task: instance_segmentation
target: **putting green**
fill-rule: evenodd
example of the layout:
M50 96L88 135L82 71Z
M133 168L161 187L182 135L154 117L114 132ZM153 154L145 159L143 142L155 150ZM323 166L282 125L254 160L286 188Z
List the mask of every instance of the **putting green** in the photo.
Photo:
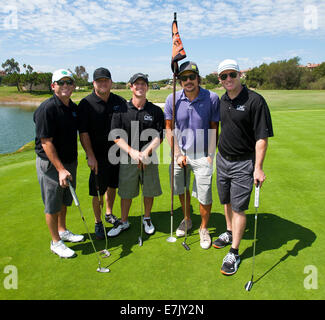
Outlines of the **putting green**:
M109 240L110 257L104 260L103 264L112 270L107 274L96 273L97 262L89 240L82 243L67 245L75 250L78 256L68 260L60 259L49 251L50 237L45 222L35 167L35 155L33 151L0 157L0 244L0 299L65 299L170 300L195 299L199 300L240 299L324 299L324 271L325 260L322 250L325 245L323 210L325 195L325 153L324 138L325 108L320 110L280 111L271 111L275 135L269 142L269 148L264 167L267 176L267 180L261 191L257 235L254 285L250 292L245 291L244 286L251 276L254 217L253 198L247 214L247 228L240 247L242 262L237 273L229 278L220 273L221 262L229 249L214 249L204 250L200 248L198 231L200 220L197 201L192 199L192 213L193 227L187 242L192 250L186 251L181 244L182 238L171 244L166 241L170 233L170 190L168 180L168 165L160 165L160 173L163 195L155 199L152 218L157 230L151 237L143 236L143 246L139 247L137 242L140 231L140 198L133 200L129 220L131 228L117 237ZM88 171L83 150L79 147L79 158L77 194L92 235L94 231L94 221L88 189ZM214 199L209 227L210 233L214 240L225 228L223 209L218 200L214 176L213 189ZM77 208L73 205L68 211L67 222L72 232L86 234ZM4 284L12 274L3 272L8 265L17 267L17 289L6 288ZM182 218L179 201L175 196L174 231ZM117 196L114 213L120 217L120 202ZM94 241L98 249L103 249L106 241Z

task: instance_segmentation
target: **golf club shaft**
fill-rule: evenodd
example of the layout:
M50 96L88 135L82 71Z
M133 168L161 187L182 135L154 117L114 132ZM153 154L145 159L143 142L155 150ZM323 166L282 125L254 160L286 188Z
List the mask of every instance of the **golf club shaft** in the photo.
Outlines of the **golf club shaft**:
M104 219L103 208L103 203L101 201L100 191L98 178L98 174L95 173L95 182L96 186L97 194L98 199L101 213L101 218L102 220L105 238L105 251L109 250L108 249L108 240L104 223Z
M96 258L97 256L99 266L101 266L100 257L99 259L98 253L96 249L93 241L91 236L86 222L81 209L80 207L80 203L73 187L70 180L68 180L69 188L74 201L76 206L78 207L82 221L83 221L85 228L90 240L93 247L95 254L96 252Z
M143 218L144 212L143 214L144 200L143 190L144 176L144 172L143 163L140 163L140 179L141 197L141 213L140 226L141 228L140 233L141 241L142 243L143 229Z
M187 185L186 169L186 165L184 165L184 172L183 170L184 176L184 210L185 226L185 238L184 242L186 243L187 237Z
M253 255L252 272L252 280L251 280L253 283L253 278L255 265L255 261L256 245L257 224L257 219L259 203L259 190L260 192L259 182L258 182L256 187L255 188L255 200L254 198L255 214L254 231L254 238L253 251Z

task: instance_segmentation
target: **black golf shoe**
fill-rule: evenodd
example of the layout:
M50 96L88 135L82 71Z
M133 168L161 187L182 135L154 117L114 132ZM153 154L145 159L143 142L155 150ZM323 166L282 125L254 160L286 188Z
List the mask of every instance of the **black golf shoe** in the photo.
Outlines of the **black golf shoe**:
M223 248L228 245L232 243L232 235L226 231L226 232L223 233L212 243L213 247L218 248L218 249Z
M103 240L105 237L104 231L105 233L104 227L102 223L102 222L98 223L95 223L95 235L97 240Z
M106 222L112 224L113 226L118 219L114 214L105 214L105 220Z
M240 256L235 254L231 252L229 252L225 257L223 260L223 263L220 271L221 271L222 274L227 275L232 275L236 273L238 269L238 267L240 263Z

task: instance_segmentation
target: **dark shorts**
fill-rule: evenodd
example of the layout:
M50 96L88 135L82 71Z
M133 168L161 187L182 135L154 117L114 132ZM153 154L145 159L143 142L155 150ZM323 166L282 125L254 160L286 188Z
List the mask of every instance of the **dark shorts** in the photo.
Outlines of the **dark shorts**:
M36 159L36 167L38 180L40 185L42 198L45 208L45 213L51 214L55 214L59 212L63 206L71 206L72 202L72 196L70 192L69 188L62 188L59 183L59 178L58 173L56 169L52 163L48 160L44 160L37 156ZM76 187L76 179L77 161L70 164L63 164L66 170L69 171L72 176L72 184L75 189Z
M108 188L114 188L114 189L118 188L119 176L119 164L115 165L113 165L107 162L98 162L98 173L97 175L100 194L101 195L102 195L106 192ZM92 196L97 196L96 180L94 171L90 171L89 182L89 195Z
M253 178L254 164L255 159L251 159L242 161L229 161L221 156L220 152L218 152L217 157L217 186L220 202L222 204L231 204L233 211L238 212L242 212L248 209L254 180Z

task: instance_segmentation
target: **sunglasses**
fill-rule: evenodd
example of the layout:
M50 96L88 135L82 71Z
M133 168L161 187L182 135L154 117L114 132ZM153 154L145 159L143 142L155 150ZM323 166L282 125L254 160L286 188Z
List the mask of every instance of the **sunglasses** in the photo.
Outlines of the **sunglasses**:
M220 79L222 80L226 80L228 76L228 75L232 78L236 78L237 76L237 72L233 72L229 73L220 75Z
M180 80L184 82L188 80L189 79L192 81L196 79L197 77L197 75L195 74L191 74L187 76L186 75L182 76L179 77Z
M74 81L72 80L59 80L55 82L60 86L63 86L65 84L69 85L73 85L74 83Z

